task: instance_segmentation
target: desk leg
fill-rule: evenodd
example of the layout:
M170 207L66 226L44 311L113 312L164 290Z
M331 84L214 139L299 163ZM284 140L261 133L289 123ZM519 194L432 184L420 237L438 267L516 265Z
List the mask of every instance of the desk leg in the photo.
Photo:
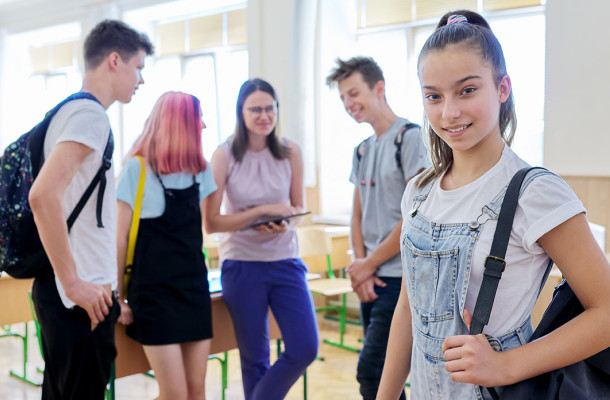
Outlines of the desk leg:
M221 380L222 396L222 400L225 400L226 392L228 385L228 352L224 352L224 357L222 358L217 355L210 355L207 359L214 359L219 361L221 365Z
M27 373L28 351L28 324L26 321L25 326L25 332L23 336L13 331L10 326L4 327L5 333L0 336L0 337L17 337L21 339L23 344L23 366L22 364L23 371L22 373L18 373L10 369L10 375L19 379L25 382L35 386L39 386L42 384L40 382L36 382L27 377Z

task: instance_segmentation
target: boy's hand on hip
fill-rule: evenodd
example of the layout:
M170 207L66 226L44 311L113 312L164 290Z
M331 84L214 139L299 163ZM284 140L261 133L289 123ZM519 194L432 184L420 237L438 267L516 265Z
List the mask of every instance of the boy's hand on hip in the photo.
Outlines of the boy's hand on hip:
M105 319L105 317L109 312L109 308L112 307L112 301L111 292L104 286L84 281L79 279L68 288L64 288L66 292L67 297L77 305L85 310L91 319L92 330Z

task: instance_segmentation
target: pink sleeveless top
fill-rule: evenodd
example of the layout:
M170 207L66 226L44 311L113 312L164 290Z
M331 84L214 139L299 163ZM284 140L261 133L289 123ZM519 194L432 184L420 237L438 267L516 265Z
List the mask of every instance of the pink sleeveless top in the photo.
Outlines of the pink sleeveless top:
M227 156L228 160L228 172L225 184L224 203L225 213L229 214L242 211L261 204L290 203L290 189L292 174L290 163L288 159L277 160L267 148L259 152L246 151L241 162L237 162L231 152L231 143L230 139L220 146ZM221 261L227 259L245 261L274 261L291 258L297 258L299 253L296 231L291 227L287 232L279 234L272 234L260 233L251 229L221 234L219 248L219 256Z

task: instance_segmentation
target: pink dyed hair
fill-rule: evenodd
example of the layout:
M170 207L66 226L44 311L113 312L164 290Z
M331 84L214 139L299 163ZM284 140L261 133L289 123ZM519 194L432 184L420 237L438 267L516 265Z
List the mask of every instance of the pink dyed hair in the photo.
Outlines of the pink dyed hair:
M169 174L179 172L184 172L195 174L205 170L207 165L202 153L201 134L203 127L200 103L196 97L182 92L165 92L157 101L150 115L146 121L144 129L127 154L126 159L138 155L147 160L156 174Z

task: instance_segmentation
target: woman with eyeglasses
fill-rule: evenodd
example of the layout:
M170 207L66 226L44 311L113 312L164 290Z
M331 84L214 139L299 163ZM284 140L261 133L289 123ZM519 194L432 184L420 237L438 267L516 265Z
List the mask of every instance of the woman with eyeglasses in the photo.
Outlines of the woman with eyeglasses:
M317 320L306 279L306 267L298 257L298 242L293 220L283 218L303 210L304 198L303 171L301 151L296 143L279 137L277 131L278 100L273 87L262 79L251 79L242 84L237 101L237 120L234 134L214 152L212 159L212 168L218 190L207 198L204 203L206 232L225 232L219 246L223 298L231 314L240 353L243 385L246 400L266 400L283 399L293 384L316 357L318 346ZM268 311L270 307L278 323L286 348L274 365L270 367L269 350ZM275 222L256 224L256 222L276 218ZM224 213L220 212L224 196Z

